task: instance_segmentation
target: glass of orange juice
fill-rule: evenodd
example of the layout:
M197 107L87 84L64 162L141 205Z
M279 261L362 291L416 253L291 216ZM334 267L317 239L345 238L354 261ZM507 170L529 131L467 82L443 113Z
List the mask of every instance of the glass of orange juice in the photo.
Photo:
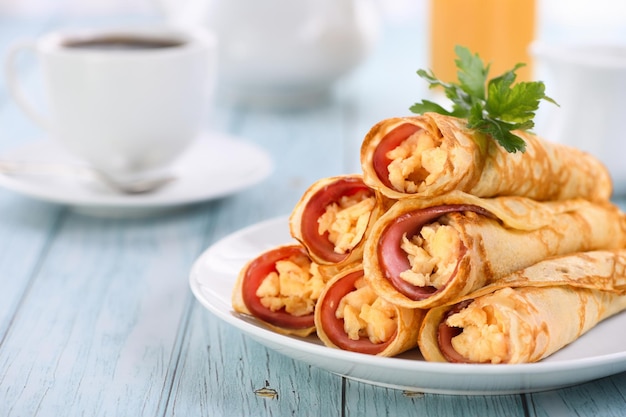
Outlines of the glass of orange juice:
M430 67L439 79L448 82L457 80L456 56L454 49L456 45L464 46L474 53L478 53L483 61L491 64L489 75L493 77L513 68L518 62L526 63L526 66L516 71L518 81L530 81L533 76L532 64L528 49L535 36L536 24L536 7L535 0L430 0Z

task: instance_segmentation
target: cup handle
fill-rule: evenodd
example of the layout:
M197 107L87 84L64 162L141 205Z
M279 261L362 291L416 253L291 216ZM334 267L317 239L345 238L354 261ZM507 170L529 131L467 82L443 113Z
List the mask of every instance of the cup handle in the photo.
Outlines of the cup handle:
M31 52L36 54L36 44L32 41L22 41L11 46L7 55L5 62L5 73L8 89L11 95L18 105L28 117L45 130L49 128L49 123L46 117L42 116L29 101L19 83L19 72L17 69L17 60L19 55L24 52Z

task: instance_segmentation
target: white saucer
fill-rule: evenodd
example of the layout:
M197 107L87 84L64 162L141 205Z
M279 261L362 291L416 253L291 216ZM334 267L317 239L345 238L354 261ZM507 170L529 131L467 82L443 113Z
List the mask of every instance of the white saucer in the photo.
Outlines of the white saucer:
M271 173L273 165L269 154L258 146L243 140L220 133L211 132L202 134L173 165L171 171L178 179L153 193L133 195L125 195L116 193L99 184L77 180L62 176L54 177L27 175L10 175L0 174L0 186L33 198L56 203L69 205L82 212L93 215L117 216L142 215L226 196L258 183ZM49 139L31 142L2 154L0 158L6 160L54 162L79 162L76 158L69 154Z

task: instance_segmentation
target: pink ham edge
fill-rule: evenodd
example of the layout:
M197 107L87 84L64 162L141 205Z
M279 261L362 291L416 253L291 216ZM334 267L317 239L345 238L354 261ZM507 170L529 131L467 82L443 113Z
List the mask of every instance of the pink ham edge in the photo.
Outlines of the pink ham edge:
M276 262L293 256L302 254L308 257L306 250L302 247L293 245L291 246L281 247L262 254L251 262L246 269L242 285L242 295L244 303L250 311L252 315L265 322L281 328L290 329L306 329L314 326L314 313L302 316L293 316L282 309L277 311L273 311L264 307L256 293L262 282L268 274L276 270L275 266Z
M349 253L341 254L334 252L334 245L328 238L328 232L321 236L318 232L318 220L324 213L328 205L338 201L344 196L352 196L359 192L364 191L373 196L374 192L358 178L343 178L323 187L315 193L307 203L302 215L301 227L302 239L305 245L309 250L320 258L333 263L339 263L348 257Z
M419 233L422 227L442 215L453 212L473 211L484 215L491 216L489 212L479 206L461 204L446 205L426 208L403 214L394 220L383 232L377 246L377 253L379 264L384 276L397 291L413 301L423 300L442 290L444 287L437 289L433 287L417 287L399 277L401 273L411 268L407 255L401 248L402 237L406 233L409 238ZM451 280L457 272L458 263L450 277ZM467 248L463 247L461 257Z
M437 328L437 341L440 351L448 362L457 363L473 363L466 358L458 353L452 346L452 338L462 333L462 329L448 326L445 322L449 316L462 310L474 300L466 300L452 307L443 317Z
M391 161L386 155L390 151L399 146L402 142L415 133L423 128L409 123L405 123L388 132L377 146L372 157L372 164L377 177L385 186L393 190L394 188L389 179L389 173L388 166Z
M349 351L375 355L383 351L394 339L396 335L395 333L387 342L378 344L372 343L368 338L362 337L358 340L353 340L349 338L344 329L344 321L336 317L336 311L343 297L355 289L355 282L363 276L363 271L359 270L348 274L335 282L327 291L326 295L317 308L321 309L321 325L324 331L331 342L341 349Z

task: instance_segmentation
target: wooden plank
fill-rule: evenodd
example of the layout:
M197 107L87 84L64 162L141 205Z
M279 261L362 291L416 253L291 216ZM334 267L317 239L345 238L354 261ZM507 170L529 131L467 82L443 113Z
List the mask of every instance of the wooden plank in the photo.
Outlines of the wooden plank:
M533 394L527 396L529 406L530 416L543 417L567 417L571 416L590 417L621 417L626 416L626 372L609 377L564 389Z
M374 417L410 415L431 416L497 417L506 416L525 416L522 400L518 395L488 396L464 396L440 395L417 393L378 387L348 380L346 384L345 405L345 417L355 416Z
M5 335L22 301L23 296L27 292L33 276L38 272L40 257L45 255L50 240L54 235L62 209L53 205L25 199L7 191L0 190L0 270L2 274L0 278L0 349Z
M275 415L280 416L294 415L303 416L314 415L327 416L336 415L341 408L341 378L321 370L293 360L266 348L222 322L201 307L199 303L194 307L174 383L173 392L164 415L227 417L236 416Z
M0 379L0 415L26 416L71 415L152 415L159 409L161 392L169 386L167 377L178 333L178 326L189 299L187 275L191 264L205 243L205 231L210 220L204 210L190 209L166 217L132 220L93 219L70 213L64 219L37 271L1 346Z

